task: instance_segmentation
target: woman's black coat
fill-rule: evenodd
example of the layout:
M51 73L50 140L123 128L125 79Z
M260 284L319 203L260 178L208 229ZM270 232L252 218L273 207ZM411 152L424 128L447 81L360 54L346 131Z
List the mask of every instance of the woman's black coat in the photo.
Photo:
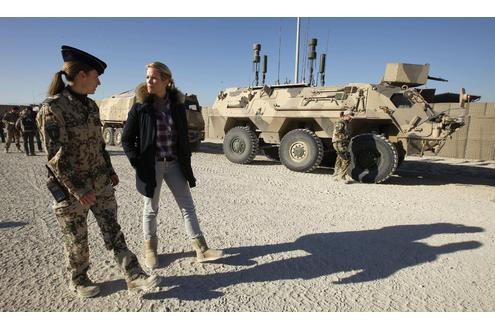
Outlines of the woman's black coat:
M143 195L152 199L156 184L155 169L156 133L156 120L155 111L151 103L146 102L134 104L128 114L127 120L123 130L122 141L123 149L131 164L136 169L136 189ZM177 92L169 92L169 97L171 101L171 111L177 132L177 149L178 161L183 174L191 188L197 184L191 166L191 152L188 137L187 119L184 104L178 101L178 96Z

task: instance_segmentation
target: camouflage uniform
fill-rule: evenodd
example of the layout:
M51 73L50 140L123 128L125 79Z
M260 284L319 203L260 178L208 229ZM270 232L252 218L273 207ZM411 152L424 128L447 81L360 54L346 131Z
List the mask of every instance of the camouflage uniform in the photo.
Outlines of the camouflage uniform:
M127 281L131 281L144 273L135 256L128 248L116 218L117 214L117 205L110 177L115 174L102 137L99 109L94 101L86 97L76 96L66 89L61 93L44 101L38 117L37 121L48 155L48 166L69 195L67 199L54 204L53 208L62 231L65 245L66 253L69 264L68 268L73 284L77 285L82 284L88 279L86 274L89 267L89 256L87 218L88 210L92 211L102 233L106 248L113 251L116 261L124 272ZM94 192L96 196L96 202L90 206L82 205L78 200L88 192Z
M350 126L350 122L343 119L341 119L335 123L332 139L333 146L337 153L337 157L336 162L334 168L334 176L345 180L347 174L347 170L350 164L350 155L348 150L349 142L351 131Z
M20 151L20 132L16 127L15 125L19 117L18 113L16 112L8 111L4 116L2 120L5 125L7 129L7 138L5 147L7 152L11 144L14 141L18 150Z

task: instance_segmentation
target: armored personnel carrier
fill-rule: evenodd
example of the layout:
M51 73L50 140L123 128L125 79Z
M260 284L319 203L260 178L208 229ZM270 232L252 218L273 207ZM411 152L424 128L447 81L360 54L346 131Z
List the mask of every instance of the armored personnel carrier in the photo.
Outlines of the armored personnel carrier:
M429 65L387 63L382 83L353 83L337 86L316 86L308 84L268 85L239 88L229 88L220 92L212 106L210 120L212 137L223 138L223 148L225 155L231 162L243 164L251 163L261 148L268 157L279 160L291 171L310 172L321 165L334 166L335 154L331 140L335 122L339 119L341 111L350 110L354 113L350 146L351 163L348 173L354 180L367 183L381 183L391 176L406 155L422 155L427 152L438 153L449 136L464 125L463 117L451 117L443 112L435 112L432 107L425 99L425 89L416 88L424 85L429 77ZM460 106L469 98L463 92L460 98Z
M121 140L123 128L129 111L136 101L135 91L128 91L97 101L100 111L100 117L103 127L103 133L104 139L107 144L121 146ZM191 151L196 151L205 137L205 123L202 114L202 109L195 94L185 94L183 101L185 105L188 124L189 141L191 146Z

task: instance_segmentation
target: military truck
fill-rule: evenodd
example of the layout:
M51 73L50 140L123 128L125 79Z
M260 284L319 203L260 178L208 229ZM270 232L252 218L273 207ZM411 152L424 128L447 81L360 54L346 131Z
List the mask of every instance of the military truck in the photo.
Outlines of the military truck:
M102 124L104 140L107 144L121 146L122 131L129 111L136 101L135 91L131 90L97 101L100 111L100 117ZM188 123L188 128L189 140L192 151L196 151L205 137L205 123L201 112L202 108L199 103L196 95L185 93L183 101L186 108L186 112Z
M380 83L351 83L339 86L316 86L307 84L275 85L229 88L220 92L211 108L210 121L210 133L212 137L223 138L223 148L225 155L231 162L245 164L252 162L260 149L269 157L280 161L290 170L309 173L322 164L333 167L336 155L331 140L335 122L339 119L341 111L350 110L355 114L352 123L352 138L349 146L351 161L348 173L354 180L366 183L381 183L392 175L406 155L422 155L426 152L437 154L449 136L465 124L463 117L451 117L443 112L435 112L423 95L423 90L417 87L425 84L429 76L429 65L391 63L386 65L384 77ZM462 92L460 102L465 102L469 97Z

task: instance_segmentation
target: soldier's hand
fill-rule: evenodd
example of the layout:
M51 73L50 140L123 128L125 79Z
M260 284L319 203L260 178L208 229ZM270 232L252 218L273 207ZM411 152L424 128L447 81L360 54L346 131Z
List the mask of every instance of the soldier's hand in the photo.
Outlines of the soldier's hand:
M114 187L118 185L119 183L119 179L117 174L113 174L115 175L110 176L112 184Z
M84 195L84 196L79 199L80 203L84 205L89 205L89 206L93 205L96 201L96 197L94 192L89 192Z

